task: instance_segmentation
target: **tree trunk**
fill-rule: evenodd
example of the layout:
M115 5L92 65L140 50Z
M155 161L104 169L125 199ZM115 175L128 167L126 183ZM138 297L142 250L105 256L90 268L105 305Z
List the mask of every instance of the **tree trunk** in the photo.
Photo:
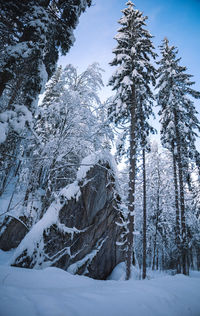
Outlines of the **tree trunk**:
M4 193L7 186L11 180L10 178L16 177L18 173L19 169L21 165L21 160L18 164L16 161L16 157L18 156L20 145L20 139L19 141L17 140L16 142L16 137L12 137L12 135L9 135L5 143L0 145L0 160L2 157L2 161L5 161L6 165L2 164L2 169L5 168L5 170L4 174L2 173L0 181L1 181L0 188L0 197Z
M8 103L7 109L9 110L11 109L13 104L15 101L18 94L19 94L20 88L22 84L22 76L21 76L18 74L17 80L14 87L13 88L12 93L10 99Z
M157 239L158 225L158 211L157 209L156 220L156 228L154 240L153 249L153 255L152 270L156 269L155 268L156 252L157 243Z
M164 250L162 246L162 271L164 271L165 267L165 259Z
M184 192L183 177L183 170L181 152L181 143L179 131L178 126L178 117L176 111L174 111L175 125L176 136L177 144L177 160L178 168L179 184L180 200L181 220L181 238L182 238L181 242L181 246L182 266L182 273L186 275L188 275L187 262L187 248L186 231L185 212Z
M156 270L158 270L159 262L158 250L158 246L157 248L156 259Z
M143 149L143 267L142 278L145 279L146 277L146 172L145 155L145 149Z
M128 212L128 229L127 244L126 265L126 280L129 280L131 275L131 266L134 262L133 242L134 222L134 209L135 195L134 197L135 191L135 185L136 163L136 150L135 129L135 115L136 107L135 94L135 90L133 86L132 91L132 103L130 111L131 120L130 123L130 161L129 182L129 194L128 201L129 199Z
M200 271L200 248L197 244L196 247L196 258L197 266L197 270Z
M11 81L12 77L11 73L7 71L4 71L0 73L0 98L1 96L2 95L4 90L6 87L6 85L9 81L10 79Z
M153 251L153 255L152 270L156 269L155 268L156 253L157 241L158 225L160 209L160 177L159 162L158 165L158 170L157 168L158 174L158 178L157 195L157 201L156 212L157 210L156 215L156 228L154 240Z
M177 273L179 273L181 272L181 268L180 263L181 265L180 258L180 222L179 205L178 187L177 175L176 158L175 160L174 148L172 153L173 157L173 167L174 179L175 197L176 218L175 234L175 238L177 250L177 260L176 265Z

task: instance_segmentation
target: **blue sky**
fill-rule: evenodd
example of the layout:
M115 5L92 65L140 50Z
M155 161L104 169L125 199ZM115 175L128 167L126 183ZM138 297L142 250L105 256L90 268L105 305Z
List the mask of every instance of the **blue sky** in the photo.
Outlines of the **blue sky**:
M172 0L140 0L134 1L137 9L141 10L144 14L148 16L147 25L148 29L154 37L154 43L156 47L160 45L161 41L164 37L168 38L171 44L177 46L179 50L179 54L182 59L182 64L187 66L189 73L193 74L196 82L196 88L200 87L200 0L180 0L176 1ZM117 22L122 15L121 11L125 6L126 1L118 0L93 0L93 6L87 9L85 13L81 15L78 26L75 31L75 36L76 40L74 45L65 57L61 57L59 63L64 65L71 63L82 71L91 63L97 61L106 72L104 75L105 83L112 73L113 69L107 65L112 59L112 50L116 45L116 41L112 39L116 33L119 26Z
M147 24L147 28L154 37L153 41L156 48L157 53L159 53L158 47L165 36L169 39L171 45L177 46L179 50L179 55L182 59L181 64L188 68L188 73L192 74L196 83L194 87L200 91L200 0L146 0L135 0L134 3L138 9L148 16ZM113 38L117 32L119 25L117 22L122 15L121 10L125 8L127 1L119 0L93 0L93 6L87 9L85 13L81 15L78 25L74 33L76 40L74 45L66 56L60 58L59 63L64 66L70 63L77 67L80 72L86 69L88 65L94 62L99 62L101 67L105 70L103 77L105 86L114 70L114 69L107 64L113 59L112 49L116 47L116 42ZM111 94L110 88L106 87L102 90L101 97L104 99ZM200 113L200 101L196 102L197 109Z

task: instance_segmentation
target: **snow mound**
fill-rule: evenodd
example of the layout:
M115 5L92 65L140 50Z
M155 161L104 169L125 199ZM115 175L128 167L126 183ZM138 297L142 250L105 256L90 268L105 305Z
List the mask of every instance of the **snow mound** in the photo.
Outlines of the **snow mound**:
M4 266L0 266L0 314L3 316L56 316L60 315L71 316L149 316L198 316L200 309L200 301L199 297L200 289L200 285L199 278L192 278L178 275L174 277L172 276L151 280L110 281L103 281L95 280L82 276L75 276L57 268L49 268L42 270L34 270ZM200 271L196 274L200 275Z
M112 272L108 278L108 280L122 281L126 279L126 266L125 262L121 262L114 268ZM134 280L138 280L140 277L140 271L134 266L132 266L131 269L131 279Z

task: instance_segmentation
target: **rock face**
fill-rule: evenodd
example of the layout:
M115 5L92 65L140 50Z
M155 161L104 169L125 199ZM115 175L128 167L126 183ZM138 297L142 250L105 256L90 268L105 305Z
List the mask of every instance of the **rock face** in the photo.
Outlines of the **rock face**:
M57 209L57 216L56 220L51 220L49 225L45 227L44 223L51 217L46 215L46 220L40 221L35 225L39 226L29 232L21 246L18 247L13 265L23 267L34 268L53 266L58 267L73 273L86 275L96 279L106 279L116 265L123 260L123 251L116 244L122 229L115 223L120 221L120 213L117 208L114 180L111 170L108 164L95 164L87 173L85 178L78 182L79 192L71 198L66 198L60 195L60 205ZM68 196L73 187L69 187L67 193ZM31 251L28 245L32 241Z
M23 238L24 238L28 231L28 229L23 222L23 218L19 219L10 217L7 216L4 220L4 221L1 228L0 229L1 233L0 238L0 249L5 250L3 251L8 251L13 248L16 248L20 243Z

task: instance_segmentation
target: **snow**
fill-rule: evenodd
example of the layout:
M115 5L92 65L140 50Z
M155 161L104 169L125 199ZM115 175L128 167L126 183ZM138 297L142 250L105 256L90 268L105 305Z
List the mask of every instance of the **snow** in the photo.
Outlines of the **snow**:
M123 281L125 281L126 277L126 267L124 262L121 262L115 267L111 274L108 278L108 280ZM138 280L140 278L140 274L138 270L133 266L131 268L131 279L134 280Z
M136 54L136 50L135 47L132 47L131 50L132 55L135 55Z
M27 122L30 124L32 120L32 115L30 111L23 105L14 105L15 111L8 110L1 113L0 114L0 143L3 143L6 139L9 126L16 132L19 133L24 129L26 121Z
M200 309L200 272L192 272L190 278L182 275L170 276L163 275L151 280L137 280L133 279L129 281L120 280L120 274L118 268L118 281L112 280L104 281L94 280L87 277L73 275L60 269L53 267L42 270L34 270L7 266L5 261L0 267L0 310L2 316L62 316L134 316L198 316ZM6 257L1 250L0 257Z
M131 85L134 83L130 80L129 76L125 76L122 81L121 83L125 85Z
M78 181L77 180L75 181L67 186L68 187L63 188L60 192L60 196L62 196L67 200L71 200L73 198L77 200L78 202L78 197L79 199L81 193L80 192L80 188L78 184Z
M0 121L0 144L4 142L6 139L7 135L7 131L8 127L7 123L1 123Z
M41 86L42 87L40 91L40 95L42 95L44 93L45 89L46 82L48 81L48 74L46 70L46 68L43 62L41 62L39 70L40 70Z
M126 25L128 20L127 21L127 17L125 16L124 16L120 18L119 23L123 25Z
M126 54L117 54L117 56L116 57L118 62L123 61L123 59L130 59L130 57Z
M93 153L90 155L84 158L81 163L81 167L79 169L77 173L77 179L79 182L86 177L87 172L96 164L99 163L109 163L109 165L115 174L117 174L117 168L116 161L115 163L113 156L109 153L110 152L106 150L104 151L100 151Z
M37 248L37 244L42 241L43 237L43 231L48 228L52 225L57 222L58 217L58 213L62 206L62 204L58 201L54 201L48 209L47 211L39 222L34 225L31 230L25 237L19 245L14 253L13 258L12 256L11 262L13 262L16 260L18 256L22 254L24 250L27 250L27 253L30 257L33 253L35 248Z
M121 32L117 33L114 37L114 39L119 40L117 41L122 40L128 39L128 38L127 34Z
M132 73L133 78L134 77L137 77L138 75L138 73L136 69L134 69Z
M29 49L27 42L19 42L21 43L17 43L14 45L8 45L6 49L5 56L8 55L9 55L17 59L18 58L28 58L30 55L32 51L30 47Z

